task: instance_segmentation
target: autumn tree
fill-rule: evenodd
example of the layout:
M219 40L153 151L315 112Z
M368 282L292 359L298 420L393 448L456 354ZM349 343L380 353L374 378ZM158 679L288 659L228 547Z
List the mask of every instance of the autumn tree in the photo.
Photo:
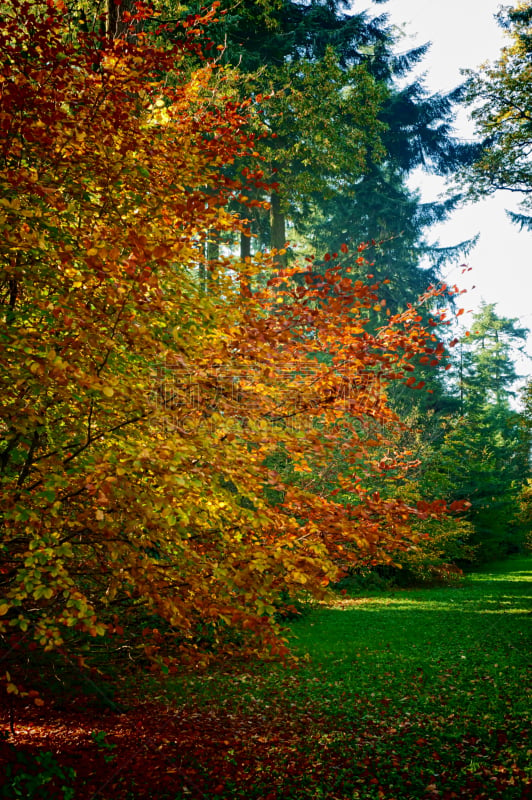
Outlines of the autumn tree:
M206 61L191 74L183 60L200 57L193 21L183 22L179 46L159 48L143 35L122 38L79 33L73 38L63 4L17 3L6 4L0 33L3 53L1 171L2 384L2 518L1 569L3 629L29 629L44 648L62 641L61 630L79 629L97 636L107 628L95 611L118 596L144 597L177 626L193 626L192 611L171 598L177 595L171 584L185 580L180 569L170 577L165 560L148 559L147 553L161 552L165 540L175 559L182 550L177 531L188 541L186 507L211 490L198 474L209 459L197 460L184 432L181 453L201 466L188 465L184 481L177 437L170 439L160 418L165 401L163 369L186 368L200 353L207 363L224 359L219 350L233 315L217 326L219 312L198 296L197 273L204 265L203 240L208 230L238 229L238 221L223 208L243 186L221 174L223 166L253 151L253 139L245 135L246 106L223 97L224 78ZM182 554L199 584L205 580L199 563ZM193 20L200 28L214 13Z
M4 63L0 93L2 135L0 156L2 409L0 447L2 530L0 548L1 632L12 658L21 642L32 641L47 651L99 636L121 636L131 620L146 627L128 642L129 652L165 666L169 652L200 661L201 629L209 628L210 646L283 649L274 614L280 592L321 594L344 566L361 560L386 561L416 540L410 521L442 512L441 502L410 503L390 492L385 497L367 487L369 474L401 475L410 468L409 457L393 447L389 435L401 422L387 403L388 387L399 380L415 392L423 387L412 376L412 363L430 356L435 366L446 359L436 333L443 311L424 328L417 306L381 319L380 285L354 278L362 255L342 249L343 263L333 258L323 275L310 276L305 266L282 270L265 258L242 261L227 257L216 276L218 292L202 293L197 274L221 265L205 263L205 240L214 232L241 231L241 215L229 211L237 196L243 203L262 178L248 167L257 145L249 123L249 101L236 101L222 69L202 57L200 31L217 11L184 20L175 44L150 37L133 18L135 35L72 34L62 5L10 1L0 31ZM286 480L270 459L281 451L296 476L332 472L339 450L343 461L325 492L310 482ZM272 274L266 286L251 293L247 284L254 271ZM229 177L229 169L241 159L247 165L240 180ZM15 676L6 670L7 691L17 691ZM425 304L444 287L419 299Z

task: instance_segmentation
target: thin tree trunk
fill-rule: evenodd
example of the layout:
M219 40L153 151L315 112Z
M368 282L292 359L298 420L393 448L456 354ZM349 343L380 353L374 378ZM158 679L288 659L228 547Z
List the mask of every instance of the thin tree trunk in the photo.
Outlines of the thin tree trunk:
M106 0L106 33L109 38L121 38L129 27L129 23L123 21L124 12L135 13L134 0L122 0L122 2L117 2L117 0Z
M207 243L207 261L218 261L220 256L220 245L218 233L216 230L212 229L209 232Z
M207 290L207 265L206 260L200 262L198 269L198 275L199 289L202 294L205 294Z
M206 259L203 271L203 282L201 287L202 291L211 294L215 293L217 274L217 263L220 257L220 245L219 234L216 229L209 230L206 245Z
M464 382L463 371L463 345L461 342L460 347L460 355L459 376L460 398L460 413L463 414L464 410L464 385L463 380Z
M244 234L246 233L241 232L240 237L240 257L243 262L246 258L251 258L251 236Z
M270 199L270 240L272 249L281 250L285 248L286 242L286 224L285 215L281 206L281 198L277 192L272 192ZM287 259L286 254L280 254L275 257L276 262L283 267L287 265Z
M243 232L240 233L240 258L242 262L251 257L251 236L247 235ZM249 278L241 273L240 280L240 290L241 294L245 295L249 294L250 288L250 283Z
M217 236L217 232L211 229L208 233L208 237L204 243L203 249L204 259L199 263L198 270L199 291L204 294L212 291L214 280L212 261L218 261L219 255L219 242Z

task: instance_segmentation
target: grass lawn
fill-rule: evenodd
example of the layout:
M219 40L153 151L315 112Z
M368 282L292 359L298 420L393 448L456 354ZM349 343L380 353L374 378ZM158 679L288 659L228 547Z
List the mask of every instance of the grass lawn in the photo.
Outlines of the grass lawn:
M114 798L232 798L269 800L378 798L389 800L424 798L507 800L532 797L530 719L530 653L532 598L532 559L515 558L470 575L461 587L394 591L369 597L342 595L333 607L318 607L290 626L290 640L300 660L295 670L273 663L237 664L200 674L187 673L158 683L148 678L137 681L136 692L144 699L123 715L107 715L92 721L57 716L53 737L41 722L40 741L64 767L76 770L75 797ZM24 747L35 748L38 717L34 715L17 735Z

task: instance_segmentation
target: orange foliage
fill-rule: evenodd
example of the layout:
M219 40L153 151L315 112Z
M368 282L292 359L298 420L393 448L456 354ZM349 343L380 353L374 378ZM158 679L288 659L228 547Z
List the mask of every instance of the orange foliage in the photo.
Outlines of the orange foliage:
M365 559L386 560L413 537L409 521L426 511L365 489L370 474L404 474L409 460L388 450L388 430L399 423L387 403L386 386L404 380L415 359L435 350L435 327L424 328L417 309L410 308L378 327L378 286L348 279L337 264L318 277L294 267L277 273L267 259L240 263L226 256L206 265L206 242L214 231L240 230L242 223L227 204L261 176L246 169L241 182L229 178L227 168L254 153L248 105L232 101L222 71L204 60L193 70L186 57L199 55L197 30L214 12L187 25L178 45L161 46L147 36L111 41L84 36L70 42L64 15L50 6L9 1L0 33L4 64L0 85L0 279L3 407L1 422L2 514L0 632L26 631L44 650L62 647L77 635L121 635L127 614L145 615L148 638L134 645L159 664L169 642L196 658L198 623L210 625L215 643L224 629L238 628L282 651L273 612L280 592L322 594L343 566ZM240 292L259 270L272 276L266 288ZM316 491L316 477L327 473L334 488ZM211 275L209 294L198 277L205 268ZM154 614L166 627L164 637L154 627ZM344 465L335 475L338 452Z

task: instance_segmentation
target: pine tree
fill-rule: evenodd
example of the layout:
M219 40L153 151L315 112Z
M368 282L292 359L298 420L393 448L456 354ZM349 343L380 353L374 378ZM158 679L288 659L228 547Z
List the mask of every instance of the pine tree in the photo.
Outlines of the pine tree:
M470 333L457 352L459 409L449 421L449 427L441 445L435 449L433 464L424 477L423 484L427 488L430 483L439 488L447 499L468 499L472 505L468 516L475 529L473 540L479 549L479 557L485 559L503 556L522 547L524 534L518 520L520 497L530 475L530 460L523 427L524 416L512 407L509 399L515 396L515 386L518 376L515 361L515 352L523 349L528 331L518 324L518 320L497 316L494 304L484 304L474 318Z

